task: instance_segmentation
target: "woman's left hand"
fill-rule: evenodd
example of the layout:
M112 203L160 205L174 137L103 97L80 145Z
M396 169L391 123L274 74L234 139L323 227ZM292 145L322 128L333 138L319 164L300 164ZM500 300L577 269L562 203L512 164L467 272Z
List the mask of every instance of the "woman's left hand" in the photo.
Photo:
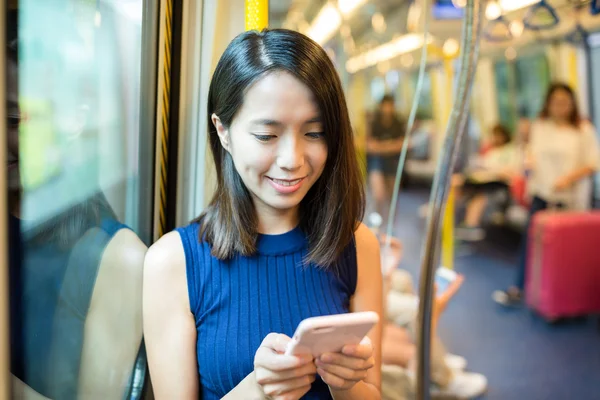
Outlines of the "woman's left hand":
M373 347L370 339L366 336L359 345L355 345L345 346L340 353L325 353L316 359L317 372L328 386L333 390L349 390L356 384L366 378L369 370L374 367L375 363L373 355Z
M562 191L568 189L572 184L571 180L567 177L562 177L557 180L554 185L554 190L558 191Z

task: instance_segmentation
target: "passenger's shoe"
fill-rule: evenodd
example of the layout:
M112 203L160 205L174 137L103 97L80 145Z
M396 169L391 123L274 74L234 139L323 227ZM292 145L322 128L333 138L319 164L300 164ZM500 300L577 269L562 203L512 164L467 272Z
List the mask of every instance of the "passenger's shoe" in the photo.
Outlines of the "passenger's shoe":
M456 228L456 238L463 241L472 242L482 241L485 237L485 232L482 228L478 227L463 227Z
M463 371L466 369L467 365L467 360L463 357L456 355L448 353L444 356L444 360L447 366L451 369L455 371Z
M492 293L492 299L497 303L503 306L510 307L516 307L522 305L522 294L518 289L514 288L510 288L504 292L499 290Z
M470 399L478 397L484 394L487 389L487 380L485 376L481 374L469 372L460 372L454 371L454 376L445 388L436 388L431 391L432 395L436 395L461 399Z

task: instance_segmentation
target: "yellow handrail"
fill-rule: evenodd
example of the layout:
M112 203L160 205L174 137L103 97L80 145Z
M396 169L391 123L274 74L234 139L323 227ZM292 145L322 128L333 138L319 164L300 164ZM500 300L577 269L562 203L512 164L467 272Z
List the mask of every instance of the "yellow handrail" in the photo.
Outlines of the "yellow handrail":
M268 27L268 0L245 0L245 30L261 30Z

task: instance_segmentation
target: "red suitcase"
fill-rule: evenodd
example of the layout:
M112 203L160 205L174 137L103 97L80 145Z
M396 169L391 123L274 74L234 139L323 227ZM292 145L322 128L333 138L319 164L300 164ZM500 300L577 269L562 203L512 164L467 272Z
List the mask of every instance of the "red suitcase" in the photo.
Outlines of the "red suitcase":
M531 225L528 247L526 298L527 304L547 320L554 320L558 318L600 313L600 212L565 212L543 211L535 215Z

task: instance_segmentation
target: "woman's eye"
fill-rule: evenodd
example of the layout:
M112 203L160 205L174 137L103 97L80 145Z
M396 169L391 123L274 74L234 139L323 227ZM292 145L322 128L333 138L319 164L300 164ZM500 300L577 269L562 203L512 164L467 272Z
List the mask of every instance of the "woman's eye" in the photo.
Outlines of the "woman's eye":
M311 137L309 138L319 139L324 137L324 133L322 132L309 132L311 133L307 133L306 136Z
M258 135L254 134L253 136L258 140L262 142L266 142L276 137L275 135Z

